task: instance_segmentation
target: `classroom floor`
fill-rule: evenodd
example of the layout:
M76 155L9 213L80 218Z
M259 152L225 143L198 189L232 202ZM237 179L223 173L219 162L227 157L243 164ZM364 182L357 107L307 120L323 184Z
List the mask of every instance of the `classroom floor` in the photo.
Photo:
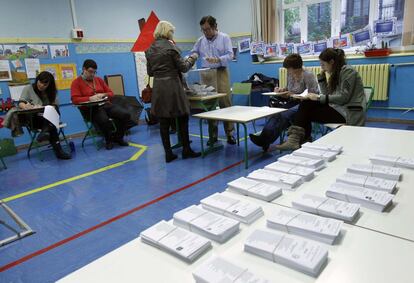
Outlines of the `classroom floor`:
M223 191L226 187L226 183L275 161L279 152L262 154L262 150L249 142L249 169L244 169L243 156L243 145L237 146L228 145L223 139L224 149L202 158L184 160L180 158L167 165L164 161L164 154L160 139L158 126L141 125L132 129L129 147L116 147L110 151L103 149L97 151L90 140L82 150L79 139L74 140L76 147L73 159L66 161L56 160L52 152L45 152L44 161L40 161L33 153L31 160L27 159L25 150L5 159L8 169L0 169L0 198L22 218L36 233L0 248L0 282L53 282L126 243L137 237L141 231L163 219L170 219L174 212L196 203L212 193ZM200 151L198 120L190 119L190 130L193 150ZM368 123L366 126L414 130L414 126L402 124ZM9 230L0 224L0 240L12 235ZM5 213L0 210L0 220L7 219ZM220 135L223 136L223 130L220 124ZM172 134L172 141L177 138ZM258 128L264 124L259 122Z

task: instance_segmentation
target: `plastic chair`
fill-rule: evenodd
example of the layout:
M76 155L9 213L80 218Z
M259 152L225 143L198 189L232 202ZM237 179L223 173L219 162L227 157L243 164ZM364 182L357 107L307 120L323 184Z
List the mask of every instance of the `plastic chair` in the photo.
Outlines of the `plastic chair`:
M235 103L235 96L247 96L247 103L241 105L251 106L251 94L252 84L250 83L243 83L235 82L237 83L233 83L231 90L232 96L232 104L235 105L240 105L240 104ZM256 131L255 121L252 122L254 129L255 133Z
M113 91L114 95L120 95L125 96L125 91L123 77L121 74L115 74L113 75L106 75L105 74L104 79L106 83L112 91Z

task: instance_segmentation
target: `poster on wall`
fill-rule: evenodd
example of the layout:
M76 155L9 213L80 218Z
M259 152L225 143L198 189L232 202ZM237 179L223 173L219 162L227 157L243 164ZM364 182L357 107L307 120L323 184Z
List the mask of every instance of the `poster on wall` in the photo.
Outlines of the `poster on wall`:
M69 89L73 80L77 77L76 68L76 64L72 63L73 64L67 63L69 64L44 64L40 65L40 70L43 71L47 71L51 73L54 77L56 82L56 85L59 90L65 89Z
M51 57L52 59L60 57L69 57L69 52L68 45L49 45L50 49Z
M52 74L56 82L57 79L58 81L58 65L56 64L44 64L40 65L40 71L46 71Z
M253 55L264 55L265 49L264 51L264 47L265 47L263 42L252 42L250 48L250 54Z
M264 57L268 58L269 57L276 57L277 55L277 44L266 44L265 46L265 50Z
M27 76L30 80L30 78L35 78L40 71L40 61L39 59L31 58L25 58L25 64Z
M49 58L48 44L27 44L27 54L28 58L37 58L42 59Z
M27 52L25 43L21 45L3 45L5 59L12 60L23 59L27 57Z
M0 60L0 81L10 81L12 78L11 74L10 65L8 60Z
M137 77L138 85L140 91L144 89L146 87L147 83L149 80L147 73L147 63L146 59L145 54L144 52L136 52L134 53L135 57L135 61Z
M250 38L247 38L243 39L239 41L238 42L238 47L239 53L241 53L246 52L250 50Z
M292 43L289 43L285 44L279 44L279 52L280 56L284 57L289 55L293 53L294 53L294 44Z
M296 49L298 54L303 55L308 55L312 54L312 44L310 43L304 43L296 45Z
M76 68L76 64L58 64L58 69L59 71L57 85L58 89L69 89L73 80L77 77Z

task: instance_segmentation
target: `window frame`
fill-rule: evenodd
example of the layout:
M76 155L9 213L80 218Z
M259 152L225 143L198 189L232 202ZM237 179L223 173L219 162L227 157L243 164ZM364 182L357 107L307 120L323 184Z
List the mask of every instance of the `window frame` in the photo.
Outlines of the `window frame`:
M279 28L280 40L282 43L286 43L285 40L284 11L287 9L295 8L299 7L300 21L301 38L300 42L308 42L308 6L321 3L330 2L331 4L331 33L330 37L340 36L341 22L341 0L303 0L299 2L295 2L290 4L285 4L284 0L280 0L280 4L277 5L279 14ZM369 24L372 28L374 22L378 17L379 13L378 8L380 0L370 0L369 15Z

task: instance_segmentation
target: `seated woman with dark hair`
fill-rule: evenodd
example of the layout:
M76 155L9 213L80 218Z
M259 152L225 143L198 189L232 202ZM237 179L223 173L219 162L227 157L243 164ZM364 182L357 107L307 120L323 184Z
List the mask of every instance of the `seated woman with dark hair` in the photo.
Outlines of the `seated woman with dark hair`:
M54 106L58 112L57 99L56 97L57 93L57 89L53 75L49 72L43 71L36 78L34 83L25 87L22 92L19 102L19 108L25 110L33 109L33 108L50 105ZM63 151L62 147L61 147L57 128L47 120L40 116L31 114L34 115L30 118L32 121L32 126L37 129L41 129L40 133L37 137L37 141L41 142L48 140L52 147L57 158L60 159L71 159L71 155Z
M270 145L280 136L281 132L290 126L294 116L298 110L299 100L290 98L292 94L301 94L306 88L310 92L315 93L319 93L317 81L314 74L308 71L303 68L303 60L299 54L291 54L284 59L283 67L287 69L287 88L275 88L275 92L288 92L282 96L282 100L286 102L286 105L289 105L289 109L271 117L267 122L259 135L249 134L251 141L255 144L262 147L264 151L267 151Z
M288 129L288 140L281 145L275 147L280 150L294 150L299 148L302 142L310 137L312 129L312 122L325 123L344 123L355 126L363 126L365 122L366 100L362 80L358 72L346 63L344 51L340 49L326 48L319 56L322 71L318 76L318 80L321 94L309 93L300 104L292 126ZM326 73L330 74L329 79L326 79Z

